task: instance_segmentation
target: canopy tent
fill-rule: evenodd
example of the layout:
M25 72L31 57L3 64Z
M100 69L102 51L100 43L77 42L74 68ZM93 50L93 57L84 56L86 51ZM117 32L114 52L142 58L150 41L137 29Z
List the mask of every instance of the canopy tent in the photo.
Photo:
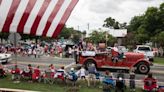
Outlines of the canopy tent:
M77 4L78 0L0 0L0 32L9 32L13 33L14 32L26 34L41 36L53 37L54 38L58 35L64 26L67 20L76 4Z

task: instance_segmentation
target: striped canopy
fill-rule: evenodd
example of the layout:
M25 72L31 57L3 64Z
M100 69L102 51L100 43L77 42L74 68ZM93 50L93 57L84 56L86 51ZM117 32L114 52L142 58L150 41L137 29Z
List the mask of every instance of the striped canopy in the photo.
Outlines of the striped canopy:
M14 32L26 34L41 36L51 37L55 38L60 32L64 26L65 23L70 15L71 12L76 4L77 4L78 0L0 0L0 32Z

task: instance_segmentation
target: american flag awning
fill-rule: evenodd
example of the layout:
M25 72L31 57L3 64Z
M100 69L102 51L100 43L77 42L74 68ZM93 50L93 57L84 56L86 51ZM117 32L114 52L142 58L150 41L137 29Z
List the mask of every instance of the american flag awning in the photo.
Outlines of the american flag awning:
M42 36L52 37L54 38L59 34L68 18L75 5L77 4L78 0L0 0L0 32L16 32L25 34L29 34L33 35Z

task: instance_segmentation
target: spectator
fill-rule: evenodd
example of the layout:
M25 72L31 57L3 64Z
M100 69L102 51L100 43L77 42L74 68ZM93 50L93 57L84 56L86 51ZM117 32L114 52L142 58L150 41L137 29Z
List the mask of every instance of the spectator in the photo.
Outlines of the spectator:
M103 92L111 92L111 88L114 87L115 84L114 83L113 74L111 73L107 70L106 72L105 70L105 73L103 81Z
M35 48L34 48L32 52L35 58L37 57L37 52Z
M32 49L30 47L28 50L28 56L31 56L32 54Z
M114 87L114 82L113 78L114 78L112 73L108 72L110 71L105 71L105 73L103 83L108 84L106 85L110 85Z
M163 51L162 45L161 47L160 45L159 52L160 57L162 57L164 52Z
M81 79L85 79L86 81L86 71L83 65L80 70L77 72L79 72L78 75L79 75Z
M39 81L41 73L41 72L39 68L39 66L37 66L34 70L34 71L32 75L33 82L38 81Z
M21 82L20 81L21 76L20 73L21 75L21 70L19 69L17 65L15 65L14 69L11 70L12 76L12 80L13 80L17 83Z
M74 68L71 68L71 70L68 74L68 79L73 82L74 87L75 85L76 80L77 82L78 77L75 73Z
M74 49L74 58L77 65L78 59L79 50L78 46L75 46Z
M58 78L64 81L66 76L68 75L64 68L64 66L61 67L61 68L57 70L54 76L54 78Z
M90 86L90 82L93 81L95 86L95 75L97 72L97 68L96 70L95 64L91 64L88 68L89 75L88 76L88 86Z
M126 88L124 77L123 71L119 71L117 75L116 83L116 87L115 92L124 92L124 88Z
M6 75L2 64L0 64L0 78L2 78L6 77Z
M24 72L23 70L22 76L24 77L28 77L31 82L32 78L33 69L31 65L32 64L28 64L28 66L26 70Z
M63 50L61 46L57 46L58 52L59 57L62 58L62 56Z
M130 92L135 92L135 73L131 72L133 73L130 73L130 77L129 80L130 78L129 82Z
M67 57L71 58L72 56L72 48L70 46L68 49L68 54L69 56Z
M154 91L152 92L156 91L158 84L157 86L157 81L152 75L152 73L147 74L149 75L144 79L144 90L147 92L151 92Z
M51 76L54 76L56 72L56 70L53 64L50 64L49 68L51 72Z

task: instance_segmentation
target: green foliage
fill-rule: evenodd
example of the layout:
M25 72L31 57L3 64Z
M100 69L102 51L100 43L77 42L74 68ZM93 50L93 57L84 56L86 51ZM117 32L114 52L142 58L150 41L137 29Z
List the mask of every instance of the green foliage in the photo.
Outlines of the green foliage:
M150 7L146 10L144 14L137 16L133 17L128 27L128 32L133 32L134 36L131 39L135 41L137 43L145 43L146 41L150 41L157 42L161 44L164 44L164 41L161 39L164 39L162 36L164 36L160 33L164 30L164 3L162 3L159 8L155 7Z
M100 42L107 42L109 44L114 44L112 43L116 42L116 38L115 38L107 33L108 32L103 32L101 29L100 32L96 30L95 30L90 34L90 38L89 36L88 41L92 41L94 44L98 44Z
M75 29L71 28L66 28L66 26L65 26L59 35L58 38L64 37L65 39L69 39L71 36L71 32Z
M120 23L111 17L109 17L105 19L104 22L103 27L105 27L115 29L124 29L128 26L126 24L128 23L124 22L126 23Z
M85 30L83 33L77 30L75 30L72 28L68 28L65 26L59 35L58 38L59 39L62 37L64 37L64 39L73 39L71 40L75 43L79 43L78 42L83 34L86 34Z
M4 40L8 39L9 33L0 33L0 38L2 39L6 39Z
M164 46L164 31L161 32L155 35L152 39L153 41L159 43L159 45L160 45Z

